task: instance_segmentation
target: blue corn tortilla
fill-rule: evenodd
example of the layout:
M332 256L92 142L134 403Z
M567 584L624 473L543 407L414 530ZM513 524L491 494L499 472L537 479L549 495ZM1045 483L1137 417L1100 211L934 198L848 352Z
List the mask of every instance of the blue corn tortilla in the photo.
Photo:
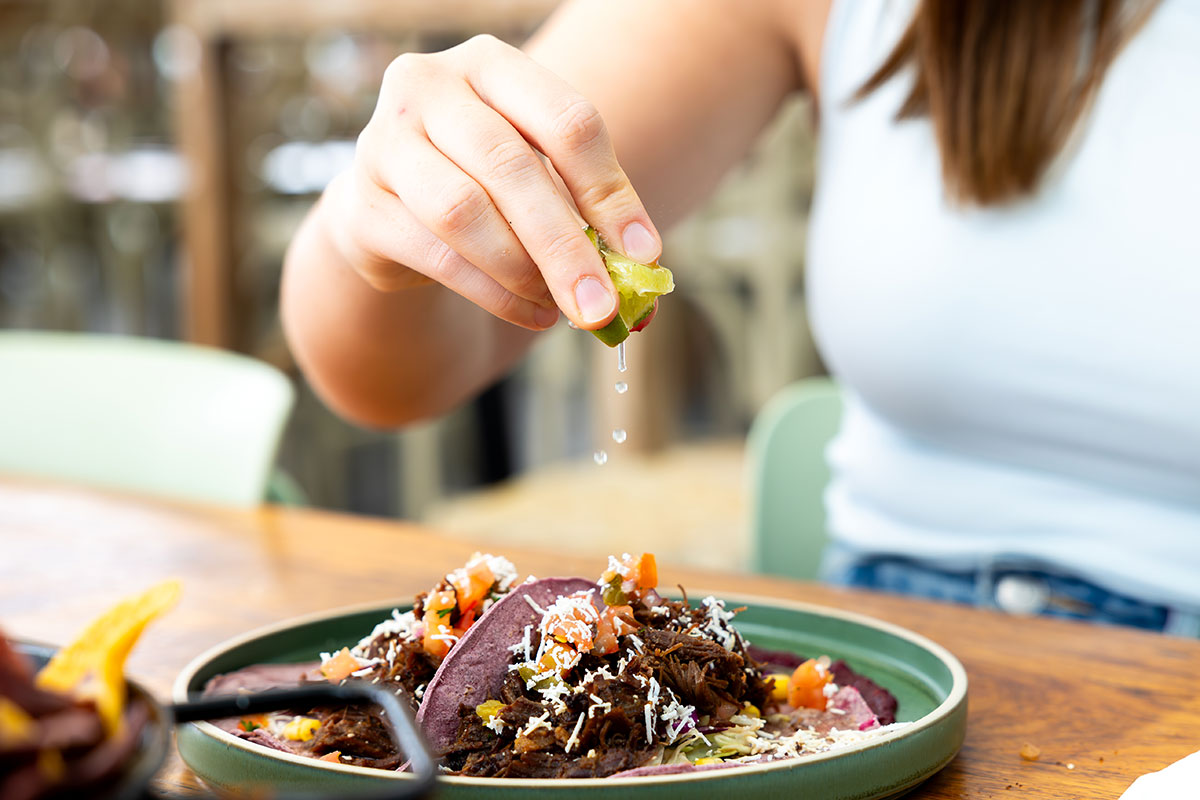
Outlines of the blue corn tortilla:
M521 640L526 626L537 626L542 617L528 601L545 610L561 596L597 588L594 582L580 578L546 578L517 586L488 609L449 652L426 687L417 714L417 719L436 753L443 753L455 740L459 723L459 708L464 704L474 706L498 695L508 672L512 653L509 648Z

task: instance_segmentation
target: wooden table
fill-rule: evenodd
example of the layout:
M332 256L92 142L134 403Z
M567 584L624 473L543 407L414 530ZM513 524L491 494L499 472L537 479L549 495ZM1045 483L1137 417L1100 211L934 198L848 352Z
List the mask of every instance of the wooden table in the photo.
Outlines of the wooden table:
M56 643L70 641L89 618L123 596L171 575L183 578L186 593L178 609L148 629L128 665L129 671L165 699L176 672L199 652L237 633L299 614L358 603L407 600L471 554L473 546L409 524L305 510L267 508L251 512L170 505L43 483L0 480L0 622L10 635ZM913 798L1116 798L1138 774L1156 770L1200 748L1200 642L1107 627L1027 618L890 596L745 575L716 573L660 566L660 582L719 592L769 595L853 609L909 628L942 643L963 661L969 676L970 713L965 747L951 765L915 791ZM544 550L505 552L521 570L539 575L596 573L599 565L553 553L554 527L548 519ZM197 780L175 758L158 781L157 790L168 797L194 794ZM1042 750L1038 762L1023 761L1018 752L1027 741Z

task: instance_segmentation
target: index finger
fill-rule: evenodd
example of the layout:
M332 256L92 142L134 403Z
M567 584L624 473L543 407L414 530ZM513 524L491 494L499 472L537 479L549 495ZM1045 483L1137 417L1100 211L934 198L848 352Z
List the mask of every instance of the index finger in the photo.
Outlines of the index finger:
M511 46L489 37L480 37L473 45L490 50L486 69L472 68L467 77L477 94L506 119L528 141L548 157L585 220L599 230L606 240L632 259L650 264L661 254L661 240L638 195L617 160L608 131L596 107L557 76Z

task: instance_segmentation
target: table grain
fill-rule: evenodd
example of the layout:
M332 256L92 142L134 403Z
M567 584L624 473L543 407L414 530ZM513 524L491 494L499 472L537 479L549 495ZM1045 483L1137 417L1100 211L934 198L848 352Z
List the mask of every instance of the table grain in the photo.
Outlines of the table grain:
M307 509L268 507L250 511L158 502L135 496L0 476L0 627L12 636L60 645L72 639L89 619L119 599L167 577L180 577L186 590L178 607L147 630L128 663L128 672L165 700L179 670L203 650L250 629L312 612L365 603L404 603L477 550L490 545L440 537L437 531L409 523ZM784 598L857 611L911 629L945 646L964 663L969 679L969 717L965 745L955 761L909 796L923 800L975 798L1117 798L1136 776L1159 769L1200 748L1200 641L1069 621L1032 618L896 596L744 574L660 565L660 585L684 584L690 590ZM603 565L555 551L554 521L546 519L544 548L503 550L523 573L595 575ZM155 784L156 793L183 798L198 793L198 781L174 755ZM1028 742L1041 750L1038 761L1022 760L1019 750Z

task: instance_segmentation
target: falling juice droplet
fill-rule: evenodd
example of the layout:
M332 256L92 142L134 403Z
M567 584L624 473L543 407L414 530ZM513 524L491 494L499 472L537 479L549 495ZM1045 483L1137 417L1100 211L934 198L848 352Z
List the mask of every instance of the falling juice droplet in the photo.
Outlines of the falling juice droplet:
M628 386L626 382L622 381L615 382L615 391L619 394L625 394L628 390Z
M617 345L617 352L618 360L617 365L618 371L623 373L627 370L626 357L625 343L623 342Z
M572 321L568 319L567 325L568 323L569 328L578 330L579 326L577 325Z
M626 430L619 428L615 428L612 432L613 441L619 444L626 442L627 435Z
M607 461L608 457L606 451L602 449L594 451L593 458L597 465L604 465Z

